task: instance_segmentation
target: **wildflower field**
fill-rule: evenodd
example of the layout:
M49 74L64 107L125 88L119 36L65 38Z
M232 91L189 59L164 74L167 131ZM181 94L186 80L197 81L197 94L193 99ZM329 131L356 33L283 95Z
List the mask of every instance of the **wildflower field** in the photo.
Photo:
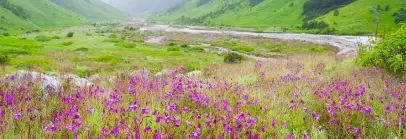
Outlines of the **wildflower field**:
M335 47L296 41L288 41L257 37L161 32L141 32L137 28L115 25L77 27L42 33L0 38L0 52L7 55L0 57L2 68L0 75L0 138L12 139L17 138L133 138L176 139L180 138L207 139L251 138L256 139L281 138L294 139L329 138L405 138L406 79L402 76L389 73L385 69L358 66L354 57L337 56ZM215 46L236 51L254 57L260 57L261 61L235 54L238 59L222 60L227 55L217 51ZM167 36L169 39L157 44L146 42L152 36ZM16 70L25 70L26 74L22 74Z
M27 79L19 84L14 76L2 76L0 86L0 138L161 138L302 138L405 138L405 111L406 103L404 98L406 87L404 79L394 77L377 68L371 69L358 68L348 59L344 60L327 54L317 55L297 55L287 62L245 62L234 65L212 65L205 68L204 76L198 78L178 76L188 70L183 66L173 69L170 75L166 77L156 77L147 73L143 74L128 72L120 74L113 84L96 84L86 87L70 87L69 82L63 83L64 88L52 93L40 92L39 83L47 78Z

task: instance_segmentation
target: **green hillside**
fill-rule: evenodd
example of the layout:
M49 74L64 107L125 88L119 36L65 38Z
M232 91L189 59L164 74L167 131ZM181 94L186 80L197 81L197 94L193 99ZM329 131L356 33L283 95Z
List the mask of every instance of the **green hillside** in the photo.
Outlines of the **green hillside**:
M17 5L21 7L27 11L29 15L28 21L31 22L39 27L49 28L56 27L70 26L74 25L83 24L87 22L88 20L80 16L62 8L48 0L9 0L10 3Z
M39 29L37 28L39 27L34 24L27 22L21 18L15 15L10 11L5 9L2 7L0 7L0 36L5 32L11 32L25 30L25 29L30 30Z
M222 0L191 0L179 8L152 18L155 21L168 21L173 23L182 24L217 26L226 26L250 28L266 28L271 31L277 31L274 29L279 29L286 28L292 31L303 32L320 32L313 29L305 30L301 28L307 15L303 14L304 4L309 0ZM317 11L309 12L313 16L318 17L312 20L321 21L325 21L328 25L328 33L345 34L370 34L376 31L376 24L379 19L380 29L382 31L384 27L393 27L396 25L394 21L393 13L400 9L400 7L406 7L403 0L393 0L389 1L385 0L356 0L348 2L343 5L337 5L325 8L322 12ZM373 13L373 9L378 9L379 4L382 10L377 10L379 14ZM334 15L335 11L339 11L339 15ZM385 11L388 4L390 10ZM256 1L255 5L251 4Z
M53 28L69 26L84 24L90 21L85 18L81 16L71 12L47 0L0 0L0 17L1 22L0 26L3 32L7 32L11 33L16 32L22 32L35 30L42 29L53 29Z
M341 8L338 10L340 14L338 16L334 16L334 12L333 11L329 13L318 18L318 20L322 20L327 22L333 27L347 34L355 33L360 34L373 34L376 29L377 23L379 24L379 28L381 31L385 28L392 28L396 25L394 24L395 18L392 16L394 12L398 11L401 7L406 7L406 2L403 0L358 0L351 4ZM378 9L379 6L381 10L377 10L378 14L374 14L372 13L374 9ZM389 6L389 10L387 12L386 7Z
M52 0L52 2L56 3L56 4L69 10L73 12L95 21L108 20L118 20L131 18L126 14L110 6L99 0Z

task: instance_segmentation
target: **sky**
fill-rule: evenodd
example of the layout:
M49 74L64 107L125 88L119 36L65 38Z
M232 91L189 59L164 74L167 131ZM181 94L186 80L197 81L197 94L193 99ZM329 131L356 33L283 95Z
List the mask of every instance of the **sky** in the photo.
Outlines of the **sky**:
M102 0L106 3L109 4L118 9L124 12L126 12L130 14L136 18L147 18L150 16L164 12L173 6L180 4L180 3L185 0Z

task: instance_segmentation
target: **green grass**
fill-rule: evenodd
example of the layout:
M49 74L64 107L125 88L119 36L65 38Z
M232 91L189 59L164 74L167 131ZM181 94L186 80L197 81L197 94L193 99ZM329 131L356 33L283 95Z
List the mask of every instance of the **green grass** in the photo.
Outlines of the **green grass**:
M334 11L327 14L318 18L317 20L322 20L327 22L330 26L335 28L341 32L345 34L374 34L376 30L377 22L379 25L379 29L382 33L384 29L388 30L388 28L395 28L395 18L392 16L394 12L398 11L401 7L406 7L406 2L399 0L357 0L357 1L338 10L340 12L339 16L334 16ZM380 10L378 15L371 14L371 9L375 9L379 5L383 6L381 12ZM390 11L384 11L386 5L390 5Z
M72 41L65 41L67 42L62 42L61 45L65 46L69 46L75 43Z
M294 32L300 32L315 33L319 32L315 30L302 30L295 27L301 27L304 17L302 14L303 10L302 8L305 0L266 0L254 7L248 6L248 0L215 0L197 8L196 3L200 0L191 0L182 7L174 12L163 14L152 19L156 21L168 21L176 23L179 23L181 18L192 18L197 19L209 14L217 12L225 5L230 5L234 3L238 3L235 9L229 8L223 13L205 19L200 23L191 23L193 24L211 26L223 26L249 28L256 28L255 32L274 31L286 31L287 29ZM371 34L375 33L377 21L379 21L379 29L381 32L385 29L395 27L394 19L391 15L401 7L405 7L406 5L402 0L393 0L389 1L385 0L358 0L348 5L340 8L338 10L340 14L338 16L334 16L334 11L321 16L315 20L324 20L333 28L337 29L336 34ZM371 13L371 9L375 8L379 5L381 5L382 9L377 17ZM390 5L390 11L384 11L386 5Z
M77 14L71 12L63 8L62 8L48 0L34 0L36 1L28 0L30 1L24 0L11 0L10 2L23 8L28 11L30 17L29 17L28 21L37 26L43 28L48 28L53 29L59 27L71 26L76 25L84 24L89 21Z
M244 52L251 52L255 50L256 49L252 47L242 46L233 46L232 49L233 51Z
M34 40L36 36L29 37L25 39L9 37L0 37L0 53L9 53L10 60L7 65L7 73L12 73L20 69L27 69L32 64L38 65L44 68L48 71L56 71L74 74L79 74L85 76L93 71L98 71L99 74L112 74L121 72L133 68L134 66L145 67L149 70L158 72L164 68L170 69L177 66L186 65L191 69L195 69L199 70L204 67L214 63L222 62L222 57L212 54L199 51L191 51L185 52L179 46L180 51L167 51L168 46L156 45L151 45L144 43L132 43L119 39L110 39L106 36L87 36L86 34L94 31L93 29L83 30L83 26L71 29L66 29L56 32L44 32L37 35L52 36L63 36L69 32L75 32L74 36L70 38L53 39L46 42L39 42ZM87 55L80 55L75 51L85 51ZM123 46L131 46L130 49Z

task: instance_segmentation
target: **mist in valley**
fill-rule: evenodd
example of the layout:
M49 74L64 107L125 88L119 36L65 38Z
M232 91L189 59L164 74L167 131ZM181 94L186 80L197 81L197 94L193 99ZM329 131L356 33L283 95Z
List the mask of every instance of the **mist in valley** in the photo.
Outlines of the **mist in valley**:
M147 18L153 15L158 14L165 11L174 6L183 2L185 0L104 0L104 2L124 12L126 12L130 14L135 18Z

